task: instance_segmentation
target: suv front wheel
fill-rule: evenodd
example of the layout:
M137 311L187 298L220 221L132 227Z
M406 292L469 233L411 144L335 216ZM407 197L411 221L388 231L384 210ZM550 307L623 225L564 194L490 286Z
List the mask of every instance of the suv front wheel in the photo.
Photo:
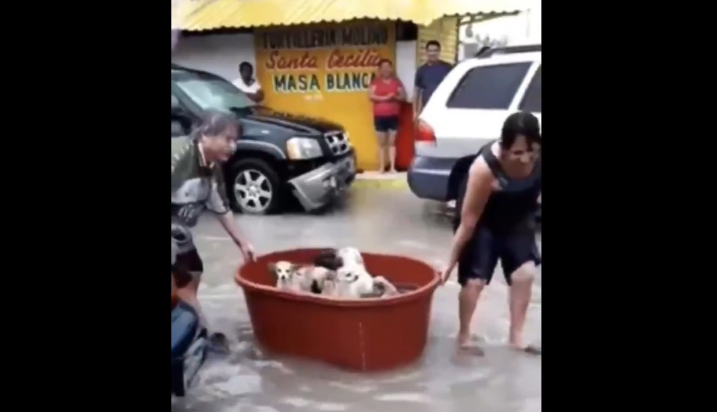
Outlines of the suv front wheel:
M227 183L232 185L228 190L233 210L249 214L258 214L262 215L276 212L280 206L281 189L279 177L269 164L260 159L244 159L239 161L233 166L231 179Z

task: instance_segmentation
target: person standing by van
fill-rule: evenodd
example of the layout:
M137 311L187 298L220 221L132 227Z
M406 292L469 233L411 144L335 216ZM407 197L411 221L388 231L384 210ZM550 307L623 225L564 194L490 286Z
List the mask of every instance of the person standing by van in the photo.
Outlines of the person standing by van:
M405 100L405 89L399 79L394 75L391 61L383 58L379 63L378 75L372 81L369 92L369 97L373 104L374 125L378 142L379 160L379 173L385 172L387 158L392 173L396 172L395 166L396 154L395 144L401 106L401 101Z
M423 109L438 86L453 67L451 64L439 59L441 50L441 46L439 42L435 40L431 40L426 43L426 62L417 69L415 77L414 110L414 117L416 120Z

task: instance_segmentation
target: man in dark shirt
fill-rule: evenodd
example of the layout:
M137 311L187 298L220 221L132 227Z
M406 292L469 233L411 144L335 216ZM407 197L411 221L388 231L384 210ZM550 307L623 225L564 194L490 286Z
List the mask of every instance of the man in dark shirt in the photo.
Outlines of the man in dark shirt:
M426 63L420 66L417 71L415 77L414 110L414 116L417 118L438 86L453 67L451 64L439 59L441 48L440 43L435 40L431 40L426 43L426 55L427 59Z

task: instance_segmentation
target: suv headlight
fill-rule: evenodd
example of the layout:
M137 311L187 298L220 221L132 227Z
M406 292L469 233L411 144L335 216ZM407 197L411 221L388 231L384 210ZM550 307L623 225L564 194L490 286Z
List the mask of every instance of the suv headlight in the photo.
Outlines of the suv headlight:
M314 138L293 137L287 141L286 145L287 149L288 157L293 160L298 160L318 158L322 156L322 150L319 144Z

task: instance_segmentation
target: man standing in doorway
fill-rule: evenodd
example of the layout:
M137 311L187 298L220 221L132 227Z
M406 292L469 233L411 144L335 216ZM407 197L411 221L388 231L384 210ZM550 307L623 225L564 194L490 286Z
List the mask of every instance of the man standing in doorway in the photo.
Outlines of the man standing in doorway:
M264 94L260 84L253 76L253 67L250 63L245 61L239 65L239 69L240 77L233 81L232 83L249 97L254 103L259 103L264 99Z
M441 46L439 42L435 40L431 40L426 43L426 55L427 61L418 68L415 77L414 110L414 117L416 120L423 109L438 86L453 67L451 64L439 59L441 50Z
M428 102L431 96L445 77L453 68L451 64L439 59L441 50L441 46L439 42L435 40L431 40L426 43L426 62L418 68L415 77L415 87L413 107L414 111L414 127L418 125L416 123L421 112ZM456 206L454 200L448 202L446 206L450 210Z

